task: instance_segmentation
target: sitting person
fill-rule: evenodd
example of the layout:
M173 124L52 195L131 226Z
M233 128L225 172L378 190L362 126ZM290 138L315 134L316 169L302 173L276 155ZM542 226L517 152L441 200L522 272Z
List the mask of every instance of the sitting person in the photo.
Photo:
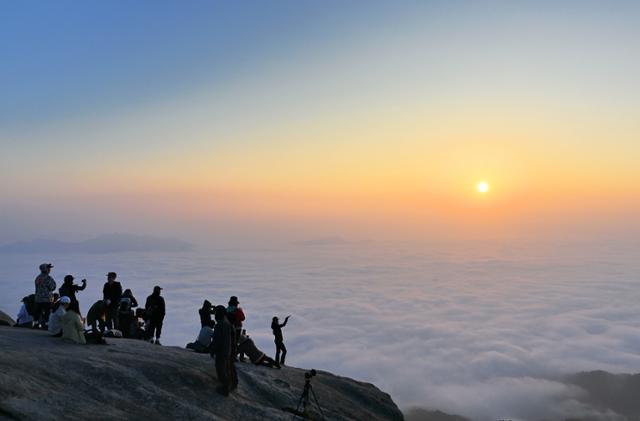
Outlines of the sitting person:
M108 308L107 303L103 300L99 300L91 306L87 314L87 324L91 327L94 332L100 332L104 333L106 326L106 315Z
M132 309L132 302L131 297L123 296L120 301L118 312L119 326L121 330L123 338L131 338L132 326L134 322L134 313Z
M141 308L136 308L134 319L132 325L131 337L137 339L145 339L146 335L145 324L146 326L145 317L145 310Z
M27 307L29 302L29 296L22 298L22 304L18 313L16 321L15 327L25 327L29 328L33 326L33 318L29 311Z
M55 337L62 337L62 320L68 309L71 303L71 299L66 296L62 296L59 300L59 305L56 311L51 314L49 320L48 331Z
M200 331L198 337L195 342L189 343L186 346L186 348L191 349L198 353L209 353L211 344L213 337L214 331L211 327L207 326L203 326Z
M67 311L62 318L62 338L66 339L78 344L86 344L86 341L84 333L84 325L83 320L79 312L79 306L77 302L73 303L70 303Z
M264 365L272 368L273 367L280 368L280 364L268 356L263 352L258 349L252 339L244 335L240 335L237 348L238 351L247 355L252 363L256 365Z

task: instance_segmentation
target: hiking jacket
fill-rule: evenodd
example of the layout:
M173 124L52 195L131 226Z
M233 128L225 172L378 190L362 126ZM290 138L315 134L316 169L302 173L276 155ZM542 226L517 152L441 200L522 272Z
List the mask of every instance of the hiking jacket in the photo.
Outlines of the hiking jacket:
M242 323L245 319L245 315L241 307L231 306L230 305L227 309L227 313L232 320L233 324L236 329L240 329L242 327Z
M55 335L60 333L62 329L62 319L66 312L66 311L61 305L55 312L51 314L49 320L48 325L48 329L49 333Z
M115 281L111 284L108 282L105 283L103 289L103 299L110 300L109 308L117 308L119 304L119 301L122 295L123 291L120 282Z
M44 303L51 302L52 298L52 293L56 288L56 282L49 274L42 273L35 278L35 303Z
M150 294L152 295L148 296L145 304L145 308L147 319L152 320L162 320L165 316L165 303L164 298L160 295Z
M67 311L62 318L62 329L63 333L62 338L67 339L73 342L80 344L86 344L86 340L84 334L84 326L82 321L81 316L74 311Z
M275 323L272 322L272 328L273 334L275 338L275 342L283 342L283 339L282 328L286 326L288 319L285 319L285 322L281 324Z

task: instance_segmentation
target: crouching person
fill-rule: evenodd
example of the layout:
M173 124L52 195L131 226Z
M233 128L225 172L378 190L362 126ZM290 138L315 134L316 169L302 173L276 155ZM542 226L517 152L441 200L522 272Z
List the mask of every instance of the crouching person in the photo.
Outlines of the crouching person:
M264 365L273 368L273 367L280 368L280 364L271 358L266 355L265 353L258 349L253 340L247 336L241 335L238 341L238 351L247 355L252 363L256 365Z
M92 327L93 332L97 332L104 333L106 329L106 321L108 306L105 300L99 300L91 306L87 314L87 324Z
M59 300L59 305L55 312L51 314L49 320L48 331L55 337L59 337L63 336L62 331L63 318L71 304L71 299L66 296L62 296Z
M227 397L231 391L237 388L237 374L235 369L234 358L236 351L236 346L235 331L233 326L227 319L225 306L217 306L215 310L215 316L216 322L213 334L213 340L211 344L211 355L215 360L216 373L221 385L215 390L219 393Z

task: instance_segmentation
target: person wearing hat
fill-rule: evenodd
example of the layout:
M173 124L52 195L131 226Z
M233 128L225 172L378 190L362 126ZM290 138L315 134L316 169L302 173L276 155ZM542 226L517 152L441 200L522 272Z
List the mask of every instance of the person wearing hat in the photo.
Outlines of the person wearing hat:
M72 302L78 302L76 295L76 291L83 291L86 287L87 279L82 279L82 285L80 286L73 283L74 279L73 275L66 275L64 278L63 285L59 289L59 293L61 297L64 296L68 297Z
M161 335L163 322L165 315L165 303L164 298L160 295L162 288L159 286L155 286L151 295L147 297L145 308L145 312L147 320L147 327L146 331L147 335L147 340L158 345L161 345L159 340ZM155 336L155 343L154 340L154 334Z
M109 272L107 275L107 281L104 285L103 290L103 298L107 304L108 308L106 316L106 324L108 329L119 329L118 311L120 299L123 293L123 291L121 283L116 281L118 275L114 272Z
M234 326L236 338L240 337L242 330L243 322L245 319L245 315L242 308L238 306L240 304L236 296L231 296L226 310L227 312L227 317L229 321Z
M68 296L62 296L59 300L59 307L55 312L51 314L49 321L48 330L53 336L58 337L62 337L62 320L68 308L72 301Z
M35 279L35 300L36 308L34 317L35 321L34 327L46 328L51 310L52 298L52 294L56 287L56 282L50 275L51 270L54 266L50 263L44 263L39 266L40 274Z

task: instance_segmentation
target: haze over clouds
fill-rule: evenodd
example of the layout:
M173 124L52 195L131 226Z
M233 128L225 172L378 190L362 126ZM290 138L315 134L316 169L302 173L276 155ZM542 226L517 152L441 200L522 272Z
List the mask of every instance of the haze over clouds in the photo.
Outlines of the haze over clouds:
M478 419L552 420L585 414L612 421L616 415L563 377L581 370L637 371L639 366L640 180L639 162L640 82L640 2L591 2L297 1L84 3L64 0L42 4L4 1L0 9L0 133L0 308L12 312L31 289L37 266L53 260L58 282L67 273L89 278L89 288L80 295L84 309L97 298L106 272L114 269L142 300L154 284L164 285L168 304L166 343L182 345L196 337L197 309L204 297L220 303L237 294L248 312L248 328L265 350L273 348L267 325L271 315L295 315L287 331L292 364L326 369L375 382L403 405L433 408ZM160 252L157 243L133 247L133 238L175 238L195 246L190 252ZM130 234L126 247L108 247L110 233ZM97 236L96 254L79 252Z

